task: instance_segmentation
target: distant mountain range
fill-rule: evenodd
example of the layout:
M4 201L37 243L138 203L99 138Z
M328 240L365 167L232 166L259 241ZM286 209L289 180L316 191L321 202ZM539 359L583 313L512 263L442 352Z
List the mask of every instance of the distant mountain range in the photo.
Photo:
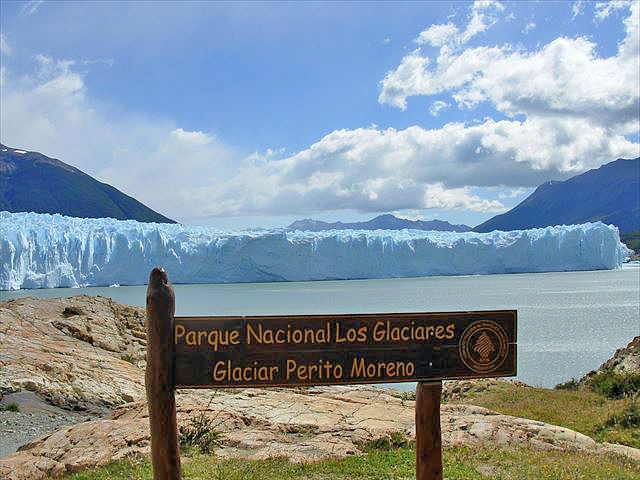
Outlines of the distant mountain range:
M487 232L495 230L507 231L565 224L576 224L599 221L617 226L622 234L640 230L640 157L632 160L619 159L563 181L552 181L542 184L527 198L508 212L496 216L474 228L475 232Z
M348 223L338 222L330 223L322 221L309 219L299 220L294 222L287 227L288 230L320 231L329 230L396 230L405 229L428 230L463 232L471 231L471 227L464 225L453 225L448 222L438 220L426 221L402 219L390 214L385 214L376 217L368 221Z
M72 217L91 218L109 217L121 220L131 219L143 222L172 223L176 222L152 210L133 198L105 183L100 182L76 168L57 160L36 152L29 152L0 145L0 211L19 212L56 213Z

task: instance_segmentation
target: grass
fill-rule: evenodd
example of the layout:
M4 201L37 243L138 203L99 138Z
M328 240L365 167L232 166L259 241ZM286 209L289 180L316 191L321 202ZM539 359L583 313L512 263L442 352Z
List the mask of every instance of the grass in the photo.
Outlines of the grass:
M450 479L471 480L490 479L501 480L524 479L555 480L577 480L581 479L604 480L628 480L640 478L640 466L618 456L607 456L562 452L538 452L520 449L463 448L459 447L443 450L444 477ZM188 480L259 480L264 479L277 480L408 479L415 478L415 450L411 448L400 448L388 451L375 450L361 456L355 456L313 464L294 464L280 458L258 461L219 459L213 456L199 454L183 459L183 479ZM152 470L148 460L136 461L119 461L98 469L74 474L64 478L69 480L152 480Z
M623 414L633 400L629 398L608 398L597 392L587 390L559 389L553 390L513 385L505 382L480 393L474 393L454 403L469 403L491 409L500 413L544 422L569 428L589 436L600 442L619 443L640 449L640 435L617 423L610 424L610 418Z
M7 404L6 405L0 406L0 411L19 412L20 412L20 409L17 403L13 402Z
M186 454L195 453L207 454L212 452L222 444L222 434L216 430L212 419L208 417L202 412L199 415L191 416L187 424L179 427L179 434L180 450Z

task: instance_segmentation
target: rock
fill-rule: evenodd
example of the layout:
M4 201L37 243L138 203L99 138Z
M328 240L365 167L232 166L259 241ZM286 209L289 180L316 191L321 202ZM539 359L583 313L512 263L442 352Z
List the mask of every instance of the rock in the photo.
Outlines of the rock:
M105 297L76 296L68 298L46 299L25 298L0 303L0 395L26 390L42 394L51 404L70 409L83 410L94 410L144 398L144 361L146 345L143 324L145 309L118 304Z
M614 355L597 369L586 374L580 381L580 385L586 385L590 381L592 377L601 372L609 372L617 374L631 374L640 375L640 336L636 336L626 347L617 350Z
M255 459L283 456L294 462L318 461L361 453L362 446L368 441L396 431L415 438L414 415L415 401L406 400L400 392L375 387L355 386L336 386L299 389L182 390L177 395L178 423L185 426L190 419L203 413L223 435L223 445L215 454L223 458L236 457ZM147 408L145 402L139 401L117 407L109 418L88 422L63 429L25 445L16 453L0 460L0 477L15 480L38 479L100 466L115 460L149 454L150 442ZM629 447L597 443L589 437L568 429L536 421L498 414L487 409L470 405L444 404L441 410L441 418L443 446L509 446L530 448L541 451L558 450L579 451L596 454L612 452L640 460L640 451Z

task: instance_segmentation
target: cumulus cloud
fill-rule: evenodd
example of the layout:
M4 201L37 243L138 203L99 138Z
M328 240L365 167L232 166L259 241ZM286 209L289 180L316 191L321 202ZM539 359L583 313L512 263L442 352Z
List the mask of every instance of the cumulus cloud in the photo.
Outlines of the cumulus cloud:
M475 36L491 27L497 22L499 14L504 11L504 7L500 2L493 0L476 0L472 6L468 18L468 22L465 29L461 31L452 23L433 25L425 30L415 39L415 43L421 45L428 44L435 47L439 47L445 52L449 52L458 48L465 44Z
M472 108L481 102L490 102L497 109L511 116L518 114L529 116L577 116L590 118L595 124L628 126L629 122L636 124L639 103L638 34L639 3L630 4L631 12L625 21L626 37L619 47L616 55L605 58L598 56L595 43L584 37L571 38L559 37L535 52L513 50L510 46L469 48L461 51L453 51L442 46L435 63L418 49L403 57L399 66L383 79L379 102L405 109L408 96L431 95L450 92L460 108ZM434 45L443 40L441 35ZM435 31L433 26L426 31Z
M434 102L433 102L430 108L430 114L433 116L438 116L442 110L444 110L450 107L451 105L444 101L438 100Z
M639 145L625 137L638 131L638 3L631 5L629 15L624 21L626 35L614 56L603 58L597 54L596 46L590 39L560 37L532 52L501 46L464 48L468 39L492 25L504 7L494 2L475 2L466 27L461 30L451 23L429 27L416 39L416 43L439 48L438 56L432 60L418 48L404 57L400 65L383 79L379 101L404 109L409 96L449 93L459 108L474 108L481 102L488 102L507 116L504 120L485 119L475 124L449 123L433 130L415 126L401 130L372 127L352 130L336 130L297 154L252 166L230 181L213 212L300 213L316 210L355 208L364 211L393 211L430 208L463 208L479 211L499 211L504 207L500 200L487 200L474 193L474 188L502 185L512 188L512 194L502 194L502 200L515 197L549 179L566 178L620 157L639 156ZM446 101L438 100L431 105L432 114L444 109Z
M231 166L237 154L211 133L185 130L168 119L151 118L134 114L114 118L97 102L92 99L87 89L83 73L76 70L75 62L36 55L34 59L37 67L31 75L14 78L8 73L2 83L2 107L0 111L0 122L2 126L2 142L13 147L37 151L71 164L102 181L109 183L169 217L184 221L204 216L204 204L214 197L222 180L232 174Z
M431 130L416 126L401 130L391 129L381 130L375 127L352 130L336 130L308 148L291 156L248 167L226 184L212 210L211 214L266 213L292 213L353 208L368 212L426 208L463 208L479 211L500 211L504 206L498 201L487 201L473 193L473 187L500 185L533 187L551 178L562 178L609 161L618 154L632 155L638 147L620 135L610 138L606 129L592 126L580 119L572 118L558 121L554 129L548 129L548 123L538 120L487 120L471 127L460 123L449 123L440 128Z

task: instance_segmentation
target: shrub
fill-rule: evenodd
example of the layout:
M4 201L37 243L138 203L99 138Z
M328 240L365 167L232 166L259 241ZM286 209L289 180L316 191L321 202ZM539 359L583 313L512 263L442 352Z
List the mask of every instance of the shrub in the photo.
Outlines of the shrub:
M557 390L578 390L580 383L574 378L572 378L572 379L566 382L559 384L557 384L554 388Z
M390 434L372 440L366 443L364 447L364 451L371 451L376 450L389 451L401 448L406 448L410 446L411 442L403 432L396 431Z
M216 430L213 424L213 420L201 412L199 415L190 417L188 424L179 427L179 436L180 448L185 454L194 453L201 453L206 454L211 452L222 444L222 434Z
M606 420L604 427L609 427L636 428L640 428L640 407L637 402L634 401L625 407L625 408L620 414L612 415Z
M0 406L0 411L20 412L20 409L17 403L13 402L11 402L6 405Z
M591 389L609 398L614 399L619 399L624 397L633 395L640 392L640 374L618 374L605 371L597 374L590 379Z

